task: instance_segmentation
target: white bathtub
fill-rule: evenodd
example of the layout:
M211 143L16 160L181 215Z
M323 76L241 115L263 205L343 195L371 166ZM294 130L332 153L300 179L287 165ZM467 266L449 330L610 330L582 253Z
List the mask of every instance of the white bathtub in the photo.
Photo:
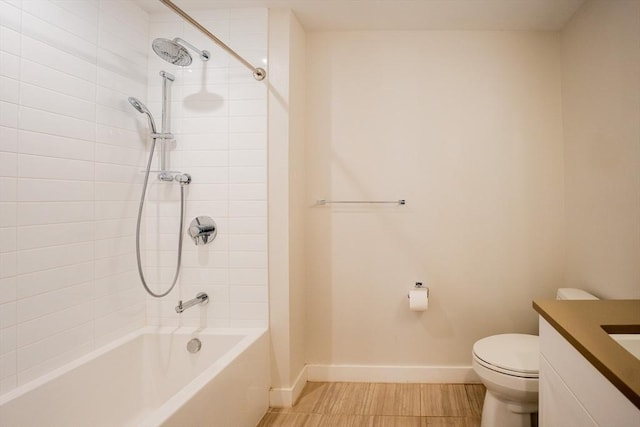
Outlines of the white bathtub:
M145 328L123 338L31 383L27 384L0 397L0 424L4 427L42 426L53 427L141 426L218 427L254 427L268 408L269 373L268 338L265 330L210 329L198 330L191 328L170 329L164 328ZM193 336L201 340L202 348L197 354L189 353L186 348L187 343Z

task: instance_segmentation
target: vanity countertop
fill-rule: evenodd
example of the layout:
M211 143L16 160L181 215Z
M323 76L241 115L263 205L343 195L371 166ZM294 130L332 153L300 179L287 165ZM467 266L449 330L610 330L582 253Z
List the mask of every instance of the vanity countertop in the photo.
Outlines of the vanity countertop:
M640 408L640 360L625 349L610 337L608 333L633 334L640 333L640 300L534 300L533 305L534 309L548 322L601 373L627 397L636 407Z

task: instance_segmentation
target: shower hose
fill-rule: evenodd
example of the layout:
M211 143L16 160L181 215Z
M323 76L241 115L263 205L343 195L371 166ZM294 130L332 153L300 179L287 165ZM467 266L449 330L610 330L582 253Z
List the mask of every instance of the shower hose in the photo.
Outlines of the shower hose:
M142 267L140 248L140 232L142 215L144 204L149 175L156 143L156 138L152 138L152 144L146 169L137 217L136 234L136 251L138 271L144 288L151 296L158 298L164 297L172 291L176 284L179 275L181 264L181 259L183 239L184 202L184 183L180 182L180 220L178 236L178 250L175 274L171 286L164 293L154 293L149 287L145 279Z

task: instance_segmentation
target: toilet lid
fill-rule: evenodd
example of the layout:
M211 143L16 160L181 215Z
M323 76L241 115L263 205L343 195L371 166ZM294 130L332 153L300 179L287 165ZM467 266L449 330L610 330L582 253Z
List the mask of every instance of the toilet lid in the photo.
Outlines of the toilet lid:
M539 369L539 337L534 335L518 334L503 334L484 338L476 342L473 347L473 352L476 357L487 364L494 366L503 370L510 371L515 373L534 374L537 376Z

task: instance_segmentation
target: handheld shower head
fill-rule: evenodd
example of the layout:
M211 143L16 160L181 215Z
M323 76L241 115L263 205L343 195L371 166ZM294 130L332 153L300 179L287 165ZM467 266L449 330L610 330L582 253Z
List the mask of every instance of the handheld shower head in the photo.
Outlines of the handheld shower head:
M129 97L128 100L131 105L139 112L147 115L152 133L156 133L157 132L154 119L151 113L147 107L138 99L134 97Z
M152 47L155 53L161 58L174 65L183 66L187 66L191 64L192 58L185 46L186 46L198 53L203 61L208 61L210 57L210 53L205 50L200 50L188 42L180 38L175 38L171 40L164 38L155 38L152 43Z

